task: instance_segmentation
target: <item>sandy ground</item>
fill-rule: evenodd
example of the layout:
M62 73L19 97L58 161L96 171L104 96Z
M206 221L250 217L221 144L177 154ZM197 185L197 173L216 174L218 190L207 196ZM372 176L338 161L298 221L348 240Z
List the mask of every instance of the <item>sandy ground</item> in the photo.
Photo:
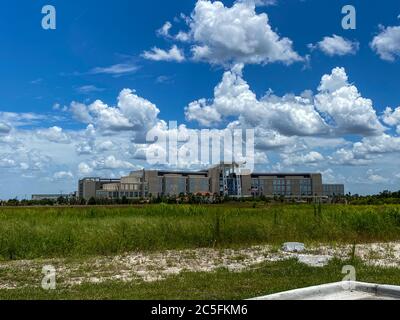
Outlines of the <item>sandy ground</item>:
M0 263L0 289L13 289L28 286L39 286L43 275L41 274L43 266L52 265L57 269L57 286L68 287L85 283L99 283L107 281L127 281L142 280L148 282L162 280L169 276L178 274L184 271L197 272L211 272L223 267L233 272L238 272L252 268L263 262L270 262L296 258L301 262L314 267L322 267L335 257L342 259L349 258L353 249L353 245L329 246L322 245L308 248L302 253L289 253L270 246L256 246L248 248L234 250L198 249L177 251L173 250L155 253L146 253L136 252L110 257L100 257L77 260L57 259L46 260L16 261ZM385 267L400 267L400 242L390 243L361 244L356 246L355 254L369 265Z

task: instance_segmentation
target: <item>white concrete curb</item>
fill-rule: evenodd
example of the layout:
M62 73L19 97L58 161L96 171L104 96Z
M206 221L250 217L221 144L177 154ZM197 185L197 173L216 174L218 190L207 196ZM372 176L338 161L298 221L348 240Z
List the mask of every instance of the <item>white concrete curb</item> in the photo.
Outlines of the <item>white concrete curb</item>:
M325 300L331 297L333 298L329 300L336 300L334 297L336 296L338 300L359 300L356 298L367 298L383 299L396 299L400 300L400 286L373 284L358 282L339 282L316 286L300 289L254 298L249 300Z

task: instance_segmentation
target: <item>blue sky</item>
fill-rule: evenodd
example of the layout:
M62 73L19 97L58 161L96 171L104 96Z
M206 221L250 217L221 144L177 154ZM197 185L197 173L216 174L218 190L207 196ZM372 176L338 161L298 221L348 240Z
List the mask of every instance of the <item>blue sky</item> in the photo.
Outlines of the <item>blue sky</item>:
M236 120L242 128L254 127L260 131L260 145L273 136L287 143L275 143L273 148L259 148L261 170L322 171L328 182L345 183L349 192L368 193L387 189L400 190L400 171L397 160L400 152L400 99L399 95L400 47L400 7L397 1L329 1L307 0L246 1L225 1L221 4L209 1L132 1L128 0L104 1L40 1L16 0L3 2L0 22L1 38L0 63L0 179L0 198L23 197L32 193L75 191L77 178L86 175L118 176L145 165L137 155L144 147L137 137L139 133L162 121L175 120L193 130L205 127L223 129ZM91 105L97 100L102 101L112 116L124 109L118 121L144 121L132 130L109 124ZM57 30L45 30L41 28L42 6L52 4L57 9ZM341 8L351 3L357 11L357 30L343 30ZM339 99L336 89L318 90L324 75L339 79L342 85ZM118 107L117 99L123 89L131 89L126 93L128 107ZM305 90L311 90L305 102L295 103ZM262 112L259 124L249 120L258 112ZM235 106L227 112L221 100ZM194 47L209 50L196 56ZM207 13L214 21L214 25L206 24ZM220 83L224 89L218 95L214 92ZM306 106L308 111L297 115L296 111ZM168 22L169 26L164 33L159 30ZM236 79L234 85L226 86L230 80ZM285 121L283 114L294 114ZM274 93L264 98L269 89ZM197 102L206 98L206 105ZM180 31L186 39L177 37ZM160 49L156 55L152 48Z

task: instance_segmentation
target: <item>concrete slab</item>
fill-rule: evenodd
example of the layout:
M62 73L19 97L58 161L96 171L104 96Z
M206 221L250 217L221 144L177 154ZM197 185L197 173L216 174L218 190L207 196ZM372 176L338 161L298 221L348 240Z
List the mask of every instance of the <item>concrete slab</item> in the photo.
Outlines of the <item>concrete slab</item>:
M333 259L333 257L325 255L313 255L299 254L294 257L298 257L297 258L300 263L303 263L309 266L316 267L322 267L326 266L329 262L329 261Z
M336 283L328 284L289 291L271 295L255 298L250 300L400 300L400 286L373 284L358 282L340 282Z
M301 252L305 251L305 247L304 243L294 242L287 242L282 245L282 250L285 252Z

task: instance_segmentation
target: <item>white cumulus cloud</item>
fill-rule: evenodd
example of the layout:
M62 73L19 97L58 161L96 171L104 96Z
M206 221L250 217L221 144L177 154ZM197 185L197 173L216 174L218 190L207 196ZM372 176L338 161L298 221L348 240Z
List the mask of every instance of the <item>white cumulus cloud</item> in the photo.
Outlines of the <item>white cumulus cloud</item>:
M55 173L54 172L53 178L54 180L58 180L73 179L74 177L74 175L69 171L60 171Z
M168 61L183 62L185 59L184 52L175 45L173 45L170 50L167 51L156 47L149 51L145 51L142 56L146 59L150 60L159 61Z
M283 162L284 164L288 166L305 165L311 165L316 164L324 160L324 159L323 155L318 152L314 151L311 151L310 153L297 155L295 154L288 155L286 154L282 154Z
M164 37L169 38L170 36L169 32L172 27L172 25L168 20L158 31L157 29L157 34Z
M331 125L339 133L348 133L365 135L378 134L383 132L384 128L377 117L372 100L362 97L356 86L349 83L347 74L344 68L334 68L331 74L324 75L318 88L319 92L315 97L315 104L317 109L328 116L332 121Z
M277 4L275 0L237 0L231 6L225 5L220 1L198 0L190 16L183 14L173 20L177 23L183 21L188 27L171 35L172 23L168 21L157 31L157 35L161 36L171 41L178 41L185 45L190 47L191 54L190 61L203 61L213 64L231 66L238 63L249 64L266 64L279 62L288 65L298 61L307 61L294 50L292 40L279 34L277 30L272 27L267 13L258 13L256 8L260 6L269 6ZM185 52L174 44L168 51L155 46L150 50L143 52L142 56L146 59L158 61L170 61L181 62L186 60Z
M11 130L11 126L8 125L8 124L1 122L0 123L0 134L8 134Z
M62 128L55 126L47 129L38 130L37 132L37 136L43 139L45 139L51 142L58 143L70 143L70 138L67 133L64 132Z
M381 59L388 61L395 61L396 58L400 57L400 26L385 27L381 26L381 32L374 37L370 45L373 50L379 55Z
M160 111L153 103L137 95L134 90L128 89L124 89L119 93L117 106L110 106L99 100L97 100L88 105L80 103L74 102L71 105L71 111L75 119L81 122L92 124L104 131L130 131L142 133L155 125L158 120L157 117Z
M215 122L219 122L233 116L238 118L242 124L252 127L261 127L267 130L274 130L284 135L291 136L297 135L304 136L327 133L328 129L327 125L314 108L313 104L310 98L306 96L287 95L280 97L270 94L259 100L256 95L242 76L242 71L243 65L238 64L230 70L224 73L222 81L218 84L214 90L214 98L207 103L206 99L202 99L192 102L185 110L187 120L195 120L204 125L208 125Z
M384 123L390 126L397 126L397 133L400 134L400 107L397 107L397 108L393 110L393 109L389 107L385 109L382 119Z
M83 162L79 164L78 168L80 175L87 175L92 173L93 171L93 169L86 163Z
M352 55L356 54L359 48L359 43L355 41L350 40L334 34L335 35L325 37L319 42L315 45L310 45L310 48L315 49L317 48L327 55L330 56L337 56Z
M198 0L192 13L187 22L189 26L189 30L178 33L177 40L190 41L192 45L193 60L205 61L215 64L245 63L256 64L264 64L277 62L281 62L285 64L290 64L294 62L304 60L294 51L292 41L286 37L282 37L274 30L270 24L268 15L265 13L257 13L255 8L257 4L267 3L264 1L243 1L234 3L232 7L228 7L219 1L214 1Z

